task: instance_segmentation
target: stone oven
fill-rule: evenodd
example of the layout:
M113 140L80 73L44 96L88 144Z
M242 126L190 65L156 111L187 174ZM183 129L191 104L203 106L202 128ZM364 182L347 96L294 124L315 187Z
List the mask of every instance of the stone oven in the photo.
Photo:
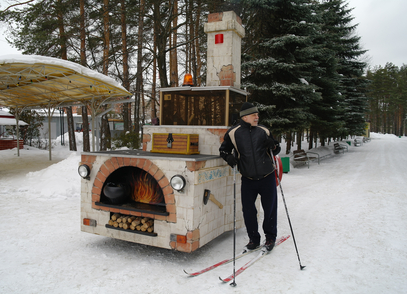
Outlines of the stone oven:
M240 89L240 39L245 35L240 20L233 11L209 15L205 30L208 35L208 64L207 87L196 87L190 86L160 89L160 124L144 126L142 150L126 150L99 152L83 152L79 172L82 176L81 185L81 231L137 243L186 252L191 252L201 247L223 233L232 230L234 225L233 207L234 203L232 170L219 156L219 147L228 128L237 121L241 105L247 100L247 93ZM243 227L240 197L240 174L236 178L236 200L237 205L236 228Z

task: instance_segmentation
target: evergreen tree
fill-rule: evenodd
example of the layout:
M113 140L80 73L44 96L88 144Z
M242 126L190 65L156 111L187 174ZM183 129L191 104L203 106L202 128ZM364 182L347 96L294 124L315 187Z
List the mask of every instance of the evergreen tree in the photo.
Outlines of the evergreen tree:
M398 97L397 101L398 105L398 114L396 126L397 135L401 136L402 135L406 135L407 112L407 65L404 65L399 68L398 81L398 88L397 93Z
M23 6L17 10L9 11L3 15L3 20L8 21L13 29L13 33L10 37L14 46L24 54L50 56L60 58L64 55L64 51L68 49L66 45L71 43L72 35L69 35L70 31L69 26L70 22L66 21L62 22L61 17L63 12L64 16L70 16L70 12L74 9L74 2L68 1L52 1L47 0L39 2L31 3ZM62 28L65 32L60 32Z
M320 33L313 42L320 45L322 54L317 58L322 71L314 71L313 82L318 85L322 95L322 100L318 103L312 105L311 112L316 116L312 122L310 133L312 138L309 142L309 148L313 148L313 143L318 133L322 146L327 138L335 138L362 133L365 126L365 116L367 100L364 94L366 80L362 78L363 70L367 64L357 61L365 51L360 49L359 42L360 38L354 35L355 25L350 25L352 18L350 14L351 10L345 5L343 0L324 0L318 6L317 11L321 25Z
M261 122L268 126L272 126L273 132L277 135L303 129L308 127L313 117L309 110L310 106L321 98L316 86L311 83L312 72L318 65L314 57L318 54L318 48L313 45L314 32L319 30L311 2L304 0L287 1L283 0L270 0L266 1L248 0L244 2L243 23L246 23L246 37L243 41L242 83L252 94L250 99L264 105L275 105L275 108L264 108L268 110L260 116Z
M405 133L407 101L407 84L406 80L407 72L405 65L400 68L391 63L387 63L383 68L380 66L367 72L367 77L371 82L368 88L369 90L368 94L370 99L369 104L370 113L369 114L369 119L371 123L371 130L375 132L391 133L399 136Z
M339 120L344 122L343 127L338 129L336 133L330 135L336 137L351 135L359 135L363 134L365 128L366 122L365 114L367 110L367 98L365 94L366 88L368 81L362 78L364 70L367 66L365 62L359 61L361 57L366 51L360 48L360 37L355 35L356 25L351 25L352 18L351 13L352 9L348 9L348 4L344 4L344 0L326 0L325 2L332 7L334 20L333 25L336 21L337 26L331 26L331 32L336 33L336 55L338 59L338 66L337 71L341 78L339 90L342 98L339 102ZM337 17L335 22L335 14Z
M339 1L325 1L316 6L316 11L320 25L320 30L315 34L314 43L320 49L316 58L318 62L318 69L312 72L313 77L312 82L318 86L322 99L316 103L311 104L310 110L314 115L310 126L309 149L313 148L313 143L316 139L318 134L321 144L324 145L325 139L336 134L338 129L342 128L344 123L339 116L343 113L342 104L343 98L340 94L339 85L340 87L340 76L338 72L338 59L337 55L338 43L342 35L342 26L340 25L342 16L337 14L338 10Z

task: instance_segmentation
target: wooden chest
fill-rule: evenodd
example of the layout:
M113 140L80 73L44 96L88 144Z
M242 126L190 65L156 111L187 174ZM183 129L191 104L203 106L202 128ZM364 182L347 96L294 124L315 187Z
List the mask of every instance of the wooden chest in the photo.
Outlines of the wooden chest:
M159 153L182 154L199 154L199 134L193 134L159 133L153 133L152 138L152 148L151 152Z

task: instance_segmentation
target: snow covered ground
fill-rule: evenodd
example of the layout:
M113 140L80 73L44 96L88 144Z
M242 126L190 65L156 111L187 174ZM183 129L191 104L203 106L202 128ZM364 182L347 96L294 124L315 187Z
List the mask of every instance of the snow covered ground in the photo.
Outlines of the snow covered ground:
M218 276L227 277L232 271L232 263L194 278L187 277L182 270L197 270L232 256L233 232L226 233L195 252L189 254L136 244L80 232L80 181L77 170L81 152L70 152L61 147L54 147L52 163L48 159L48 152L32 148L21 150L21 156L17 158L15 149L0 151L0 214L2 221L0 228L0 293L144 293L390 293L407 293L407 137L400 138L393 135L372 134L372 140L360 147L350 146L349 151L322 160L320 165L313 161L310 167L291 168L290 172L283 175L282 184L302 263L306 268L300 271L292 237L235 279L238 287L232 287L219 281ZM279 235L287 235L290 231L282 200L279 195ZM237 248L243 247L248 241L244 228L237 231ZM236 267L243 265L250 257L236 261Z

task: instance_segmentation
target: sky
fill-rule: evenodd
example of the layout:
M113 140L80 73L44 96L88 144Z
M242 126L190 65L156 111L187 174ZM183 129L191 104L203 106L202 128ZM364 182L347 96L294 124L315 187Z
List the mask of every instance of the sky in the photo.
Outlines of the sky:
M362 60L368 63L371 68L375 66L380 66L384 67L386 63L390 62L399 67L407 63L407 38L404 37L407 26L407 0L348 0L349 8L354 8L352 14L354 17L354 23L358 25L356 33L361 37L360 43L363 49L368 50ZM4 32L5 24L0 24L0 54L22 54L10 46L5 39ZM5 8L5 0L0 0L1 9Z

